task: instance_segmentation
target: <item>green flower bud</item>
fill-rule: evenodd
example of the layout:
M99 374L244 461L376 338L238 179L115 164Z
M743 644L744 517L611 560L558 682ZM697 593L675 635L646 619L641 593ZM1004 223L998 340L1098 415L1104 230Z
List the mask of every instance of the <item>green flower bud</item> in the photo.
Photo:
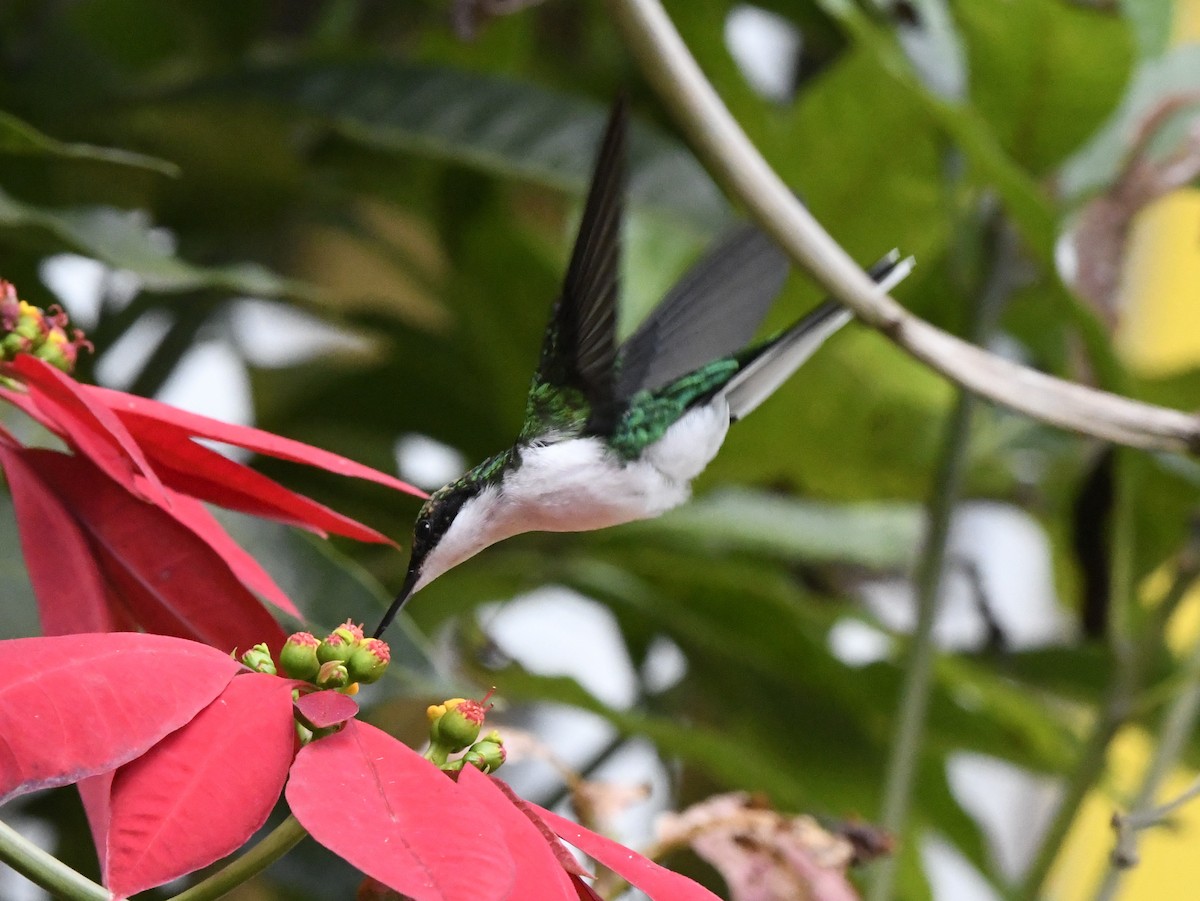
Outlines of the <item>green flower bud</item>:
M35 346L33 351L34 355L61 370L68 373L73 370L77 357L77 350L66 334L61 328L56 327L51 329L43 342Z
M344 639L355 644L361 643L365 637L363 627L349 620L335 628L334 633L338 634Z
M431 721L431 741L453 754L471 745L478 737L488 708L478 701L470 699L455 698L428 708L427 713Z
M390 659L390 649L386 642L376 638L371 638L361 641L346 662L350 676L353 681L369 684L376 682L387 669Z
M472 745L462 759L465 763L475 767L485 774L493 772L501 766L506 760L506 752L498 732L492 731L488 736Z
M260 643L244 653L241 658L241 662L253 671L275 675L276 668L267 645L264 643Z
M358 646L359 639L354 637L353 632L344 626L340 626L320 642L317 652L318 659L323 663L334 661L344 663L348 660Z
M30 351L33 346L33 342L29 339L17 334L14 332L9 332L0 342L0 348L5 359L12 359L16 354Z
M341 688L351 683L345 664L339 661L331 660L322 664L314 681L315 685L321 689L336 688Z
M288 677L301 680L310 681L316 677L320 669L321 665L318 655L319 640L309 632L297 632L289 637L282 648L279 660L280 667Z

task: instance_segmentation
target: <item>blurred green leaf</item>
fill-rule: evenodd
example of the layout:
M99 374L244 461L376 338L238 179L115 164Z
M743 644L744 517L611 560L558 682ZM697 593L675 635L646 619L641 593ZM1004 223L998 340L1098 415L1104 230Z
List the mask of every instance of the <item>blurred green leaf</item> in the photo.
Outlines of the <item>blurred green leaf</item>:
M215 288L231 292L268 297L309 294L309 290L298 283L283 279L258 263L241 263L218 267L202 267L185 262L173 253L169 237L164 233L156 233L143 212L105 207L49 209L23 203L0 189L0 228L35 228L51 233L68 248L139 276L148 289L165 292L178 292L204 288Z
M102 147L84 143L63 142L42 133L29 124L6 112L0 111L0 153L31 155L43 155L67 159L78 159L96 161L148 170L172 177L179 177L180 168L173 163L150 156L120 149Z
M855 564L876 569L905 569L911 564L914 550L919 544L923 527L923 511L915 504L867 502L841 504L816 502L788 496L728 488L696 500L657 519L629 525L624 531L631 540L666 539L674 545L701 549L714 553L733 550L754 553L794 562Z
M371 146L451 160L498 175L580 192L586 184L606 112L603 106L527 83L453 69L382 61L346 63L315 62L248 71L226 79L190 87L180 96L256 100L274 111L288 110L311 118ZM648 127L636 126L630 142L631 197L642 204L667 209L687 221L702 222L705 232L727 215L725 203L711 181L684 147Z
M1010 156L1034 175L1041 175L1060 163L1100 124L1120 95L1133 63L1133 42L1119 17L1079 5L1055 0L1016 0L1003 4L956 4L955 13L968 50L973 105Z

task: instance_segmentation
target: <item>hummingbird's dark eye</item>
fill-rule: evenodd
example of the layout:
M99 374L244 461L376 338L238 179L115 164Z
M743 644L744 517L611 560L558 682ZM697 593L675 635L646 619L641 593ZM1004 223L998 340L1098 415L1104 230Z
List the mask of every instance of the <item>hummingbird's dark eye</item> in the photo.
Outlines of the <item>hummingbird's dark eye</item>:
M426 519L420 519L415 526L415 536L416 540L423 542L430 540L432 536L432 524L430 520Z

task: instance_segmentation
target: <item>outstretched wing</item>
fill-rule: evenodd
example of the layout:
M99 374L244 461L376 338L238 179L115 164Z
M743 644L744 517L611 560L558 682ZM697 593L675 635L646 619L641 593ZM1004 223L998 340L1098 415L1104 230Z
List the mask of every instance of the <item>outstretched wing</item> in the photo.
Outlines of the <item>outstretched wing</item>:
M749 414L770 395L832 335L852 319L852 312L833 299L826 301L778 336L748 351L740 360L741 368L719 392L728 402L731 420L735 421ZM914 263L911 257L901 260L897 251L893 250L869 269L868 273L884 291L889 291L912 271Z
M790 266L785 254L764 233L751 226L742 226L731 233L689 270L620 349L616 397L624 402L641 390L655 391L708 363L742 349L750 342L784 283Z
M522 439L531 440L545 437L554 432L579 433L588 422L611 415L614 405L614 372L623 202L626 182L628 113L623 97L615 103L607 123L567 273L543 345L539 367L531 387Z

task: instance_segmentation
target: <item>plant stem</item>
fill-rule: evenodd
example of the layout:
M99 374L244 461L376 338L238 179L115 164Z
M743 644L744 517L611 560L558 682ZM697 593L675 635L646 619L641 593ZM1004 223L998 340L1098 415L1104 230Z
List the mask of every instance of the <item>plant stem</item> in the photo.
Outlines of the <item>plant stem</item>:
M245 854L190 888L172 897L167 901L214 901L255 876L280 858L306 837L307 833L293 815L289 816Z
M108 890L80 874L31 842L7 824L0 821L0 859L17 872L58 898L68 901L110 901L111 895Z
M1071 775L1063 797L1032 864L1022 880L1016 896L1023 898L1036 898L1070 830L1083 800L1104 771L1108 747L1133 711L1141 680L1150 660L1160 647L1169 619L1200 574L1200 538L1194 530L1181 557L1176 576L1165 596L1155 607L1136 642L1125 639L1113 644L1114 675L1104 703L1085 745L1079 764ZM1118 510L1116 539L1118 547L1114 562L1113 607L1132 595L1131 574L1120 543L1131 541L1131 521ZM1169 766L1165 760L1152 765L1147 777L1159 781ZM1187 671L1200 693L1200 650L1196 650L1196 672ZM1182 748L1162 749L1164 737L1154 759L1169 752L1171 761L1177 759ZM1182 698L1177 699L1167 717L1168 723L1186 712L1179 709ZM1182 737L1170 739L1182 743L1186 733ZM1172 730L1182 727L1174 724Z
M929 524L916 578L917 622L910 644L896 730L887 769L880 826L888 832L901 833L906 822L919 763L936 651L933 633L937 614L951 520L964 474L970 422L975 401L969 393L960 390L946 430L938 472L928 507ZM883 901L891 896L896 864L894 856L877 863L867 896L874 901Z

